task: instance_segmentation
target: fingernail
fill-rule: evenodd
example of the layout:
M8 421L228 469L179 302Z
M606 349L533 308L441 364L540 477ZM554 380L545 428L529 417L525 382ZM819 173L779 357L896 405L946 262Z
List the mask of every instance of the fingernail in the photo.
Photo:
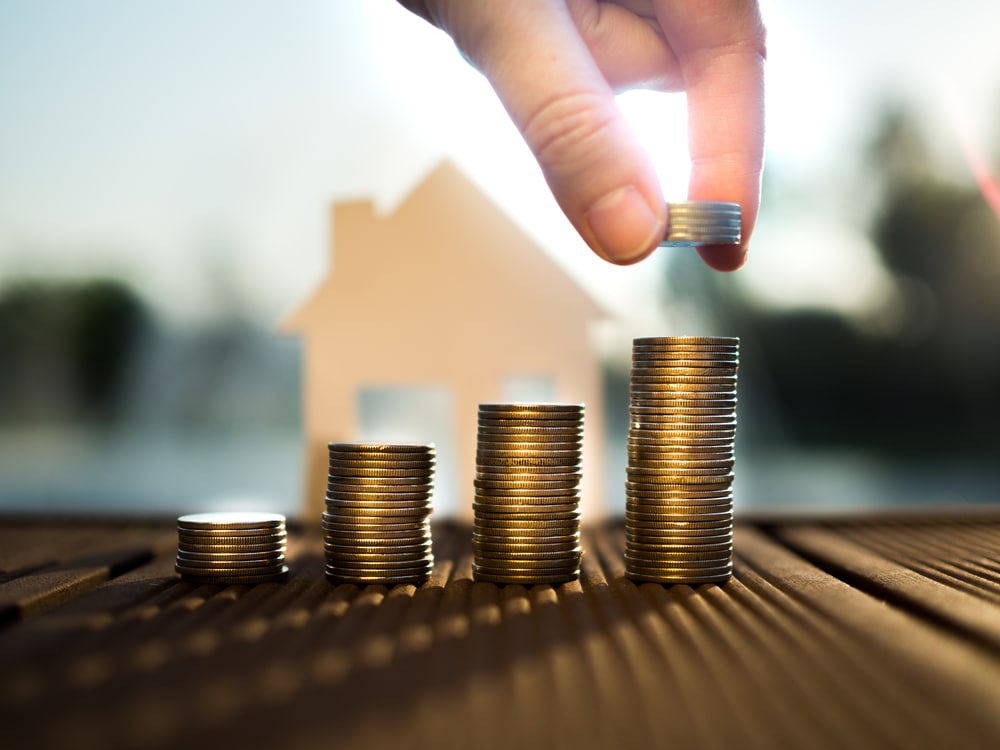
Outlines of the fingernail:
M615 190L596 201L586 215L588 224L599 246L593 249L605 259L615 263L624 264L636 261L647 254L657 236L662 234L664 229L660 220L637 189L633 185Z

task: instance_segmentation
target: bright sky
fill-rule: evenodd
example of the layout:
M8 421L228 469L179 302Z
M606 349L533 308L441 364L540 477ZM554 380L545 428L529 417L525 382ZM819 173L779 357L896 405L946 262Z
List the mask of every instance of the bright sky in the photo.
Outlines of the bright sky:
M603 304L639 321L655 314L664 254L629 269L612 268L588 252L556 207L526 149L484 80L462 62L448 39L389 0L356 3L307 0L288 6L262 0L152 1L0 0L0 276L23 271L53 275L111 272L130 278L161 310L182 321L213 314L219 299L239 299L263 321L274 321L301 299L325 272L328 254L328 206L335 199L371 196L388 209L441 157L450 156ZM786 216L776 207L761 222L749 266L738 276L752 293L774 305L821 304L860 310L878 294L882 280L864 238L823 204L823 186L843 173L842 152L857 143L880 96L898 91L917 99L947 157L958 153L950 121L960 121L980 147L1000 129L1000 55L995 54L1000 5L994 0L956 0L943 9L939 2L765 0L769 29L768 164L815 198ZM682 198L686 177L683 97L641 93L623 96L621 104L657 162L668 198Z

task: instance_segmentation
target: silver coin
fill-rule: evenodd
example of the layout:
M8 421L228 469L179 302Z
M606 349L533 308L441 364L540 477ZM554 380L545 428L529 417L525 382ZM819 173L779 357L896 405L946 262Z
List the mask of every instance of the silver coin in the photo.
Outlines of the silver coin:
M274 564L264 564L253 566L225 565L209 566L191 565L187 563L175 562L175 572L183 576L212 577L236 577L271 576L280 575L286 568L282 563Z
M416 510L423 509L430 512L433 503L429 497L416 500L387 501L379 503L370 501L347 500L327 495L324 502L327 511L336 513L342 508L362 510L376 508L387 508Z
M526 415L547 415L566 414L579 415L584 413L585 407L582 403L567 404L547 403L483 403L478 406L480 413L495 414L501 414L505 416Z
M323 530L333 532L342 531L356 533L362 535L376 533L388 535L398 533L430 533L430 526L428 517L405 518L387 517L369 520L357 517L338 516L334 514L323 513Z
M582 430L583 426L582 418L573 418L561 419L530 417L490 417L480 413L478 420L478 426L499 429L515 429L543 427L566 430Z
M627 546L624 557L627 561L634 562L640 565L677 565L681 566L692 565L729 565L732 561L732 555L730 550L696 550L670 551L663 549L638 548Z
M325 540L349 543L387 545L403 543L404 540L411 540L411 543L420 543L429 542L432 537L430 530L418 527L414 528L396 529L358 530L354 528L346 528L323 526L323 535Z
M352 502L368 505L382 505L393 506L403 502L421 502L426 503L430 502L433 496L433 488L429 486L420 491L414 491L412 487L405 488L400 486L397 491L354 491L346 489L342 486L335 487L328 483L325 498L342 502Z
M667 203L669 213L676 215L689 215L706 216L719 214L728 216L733 215L739 216L741 212L740 204L729 202L707 201L680 201Z
M489 459L526 459L542 462L556 462L556 465L572 465L578 462L582 453L582 447L578 444L573 444L573 448L565 449L554 449L549 446L526 448L511 448L504 446L496 448L480 443L477 447L477 463L480 456Z
M194 569L202 571L211 570L225 572L250 568L258 572L270 569L284 565L284 555L277 556L239 559L211 560L192 558L178 553L175 562L177 567L187 569Z
M489 476L510 475L516 476L525 475L544 477L554 475L558 478L582 477L582 465L578 462L568 465L556 462L551 465L532 465L531 460L519 459L491 459L484 462L476 462L477 475Z
M343 557L334 557L327 555L325 559L325 570L343 571L355 574L367 574L388 571L399 573L405 572L409 574L418 573L424 571L428 572L433 569L434 560L432 555L428 554L420 558L395 560L385 559L373 559L369 560L347 559Z
M418 554L422 555L427 553L431 547L427 540L416 539L400 540L390 540L394 543L380 543L372 544L360 539L357 543L352 543L342 539L324 537L323 544L324 550L334 554Z
M384 490L391 487L391 491L406 491L396 489L400 487L408 487L410 491L419 491L424 490L432 484L433 478L428 475L415 477L409 476L348 476L331 473L328 477L328 486L334 485L349 491L363 491Z
M566 504L553 504L537 505L524 508L493 503L482 504L473 502L473 511L476 517L484 519L511 520L529 520L552 521L556 520L579 521L582 516L579 507L576 503Z
M633 519L625 522L625 536L627 541L638 541L648 543L664 543L672 540L676 543L713 543L732 542L734 534L734 524L724 520L709 522L649 521Z
M385 517L369 520L361 518L332 515L324 513L322 524L323 532L336 533L340 532L354 534L360 536L374 536L413 535L430 534L429 516L410 518Z
M718 447L732 449L734 440L731 436L723 434L718 436L714 431L706 430L696 431L678 431L673 435L648 431L630 431L626 440L626 448L648 449L677 450L681 448L703 446L707 448Z
M473 532L495 535L564 536L575 535L579 533L580 524L578 520L530 520L489 518L477 517L473 520Z
M626 509L625 514L626 520L663 522L661 521L705 522L715 522L732 521L732 510L697 510L679 509L675 511L668 506L662 506L651 512L634 511Z
M473 530L473 540L496 542L502 542L514 544L544 542L550 544L562 544L580 540L579 526L574 525L558 528L507 527L482 524L474 521Z
M370 458L362 457L354 453L343 454L331 451L328 465L339 468L370 469L416 469L433 471L436 466L436 459L433 454L421 457L410 454L404 454L400 457L384 455L378 458Z
M252 530L275 529L285 527L285 516L280 514L253 512L212 512L204 513L187 514L178 517L177 522L178 529L207 530L239 530L248 529Z
M654 529L630 529L626 534L626 544L637 542L647 544L659 543L682 544L710 544L733 543L733 530L724 526L711 529L676 530Z
M710 425L719 424L729 427L736 427L738 417L734 410L719 410L715 413L688 414L672 412L668 408L633 407L629 409L630 424L635 425L649 424L655 426L665 424L681 426L686 425Z
M626 510L642 513L658 514L663 510L675 513L704 512L732 512L733 504L731 499L725 500L706 499L694 500L627 498L626 503Z
M213 555L223 555L227 554L242 555L251 555L256 553L271 554L284 553L287 546L283 543L240 545L242 544L205 544L183 543L178 542L178 551L183 551L187 554L194 555L208 554Z
M521 467L508 468L477 466L476 479L483 480L513 482L579 482L582 478L582 471L575 467L559 470L555 467L547 467L546 471L525 470Z
M372 480L391 479L409 479L420 484L427 484L431 482L434 472L424 469L398 468L383 468L379 469L359 467L335 467L331 466L328 475L329 479L361 477Z
M285 560L285 548L283 547L247 552L216 552L194 551L179 546L177 553L177 560L212 563L216 562L223 563L230 561L238 562L247 561L264 561Z
M684 565L648 563L626 559L626 576L635 573L642 575L659 575L675 577L696 576L712 576L730 574L732 570L732 564L712 562L702 565L694 562Z
M633 346L651 346L656 347L679 346L708 347L739 347L740 341L739 337L702 336L662 336L658 337L638 337L633 339Z
M286 544L288 533L284 530L267 533L252 532L248 533L226 534L202 530L195 531L187 530L178 530L178 546L185 547L190 545L235 546L258 545L275 546Z
M729 427L717 424L697 425L678 424L674 425L668 424L646 424L641 427L632 426L628 433L629 438L652 440L657 438L674 439L683 438L720 439L735 440L736 426Z
M180 573L182 580L199 585L251 585L283 582L287 577L289 569L285 566L280 572L271 574L259 574L247 575L225 574L200 575L193 573Z
M696 459L686 458L682 459L650 460L646 459L629 459L628 466L638 473L648 472L661 473L667 473L675 469L702 470L731 470L735 463L733 458L710 458Z
M406 508L374 507L361 509L346 507L339 507L331 508L327 505L327 510L343 518L365 520L369 522L382 519L397 519L397 523L403 519L421 520L427 516L429 512L427 508Z
M424 549L417 553L373 553L341 552L324 549L324 555L327 565L341 569L358 568L368 568L372 566L385 567L412 567L433 563L433 556Z
M666 467L659 467L653 468L638 466L630 462L626 468L627 479L631 481L640 482L662 483L661 479L671 480L676 477L702 476L707 477L732 476L731 462L718 462L714 465L702 463L693 467L689 461L687 465L682 465L678 462L668 463Z
M630 404L629 411L630 423L645 422L656 424L662 423L683 425L684 424L700 424L731 423L731 427L737 425L738 415L736 410L725 407L714 409L701 409L697 406L690 409L686 407L677 408L659 405L654 406L635 404Z
M686 347L659 347L634 347L631 359L632 364L656 364L660 366L683 367L738 367L740 362L740 354L738 348L726 349L710 349Z
M372 443L359 442L355 443L344 443L332 442L328 444L328 450L336 452L380 455L383 454L416 454L425 455L435 453L435 448L433 444L406 444Z
M479 442L487 444L499 444L506 445L512 442L524 442L534 444L541 442L548 443L579 443L583 438L583 429L579 427L572 428L550 427L545 426L517 428L509 427L491 427L480 425L477 429L477 438Z
M692 542L674 542L655 540L648 541L626 540L626 550L637 550L660 551L672 553L711 551L732 553L733 549L733 544L731 540L714 543Z
M736 389L738 381L738 376L735 371L730 374L716 372L710 375L689 373L685 371L678 372L678 368L647 363L640 364L633 363L630 376L633 381L638 380L669 386L678 387L682 386L697 389L705 389L700 387L706 387L710 389Z
M726 500L730 501L734 498L732 488L719 489L688 485L682 486L658 485L649 485L632 482L626 482L626 494L638 500L648 499L652 501L665 501L673 499L680 500Z
M203 541L219 539L233 539L241 541L245 538L261 536L278 536L286 533L286 529L283 525L272 527L218 528L211 528L177 527L177 533L188 537L199 538Z
M582 549L550 551L530 550L524 552L507 550L499 550L478 546L474 548L474 558L477 563L489 566L503 565L534 566L566 564L579 565Z
M579 573L579 566L570 564L554 566L543 566L539 567L525 566L483 565L474 562L472 567L474 576L477 580L482 576L528 577L527 578L538 576L547 578L553 576L576 577Z
M547 440L532 443L528 441L518 440L510 440L502 442L486 442L480 436L477 451L504 452L508 454L519 455L526 453L537 455L541 453L551 456L563 456L570 453L577 453L576 459L583 455L583 449L580 442L572 443L558 443Z
M475 500L482 502L500 502L504 501L534 503L562 503L574 501L580 497L580 491L578 487L570 487L559 489L534 490L530 489L497 489L482 487L475 487ZM557 501L551 498L560 498Z
M579 476L568 479L545 480L537 479L526 480L516 479L502 479L482 478L476 477L473 483L475 488L490 491L518 491L529 492L555 490L573 490L578 488L580 484Z
M580 545L578 539L571 542L559 543L554 543L546 541L516 543L505 541L497 541L493 539L479 539L473 541L473 549L481 550L484 554L530 554L534 553L575 554L582 553L583 549Z

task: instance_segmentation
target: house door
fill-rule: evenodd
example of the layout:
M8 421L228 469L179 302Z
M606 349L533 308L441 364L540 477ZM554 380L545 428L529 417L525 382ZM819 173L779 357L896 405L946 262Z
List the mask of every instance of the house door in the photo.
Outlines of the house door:
M366 442L434 444L436 448L437 464L434 481L434 513L436 517L455 516L458 506L457 483L457 453L454 398L449 388L441 386L366 387L359 391L360 440Z

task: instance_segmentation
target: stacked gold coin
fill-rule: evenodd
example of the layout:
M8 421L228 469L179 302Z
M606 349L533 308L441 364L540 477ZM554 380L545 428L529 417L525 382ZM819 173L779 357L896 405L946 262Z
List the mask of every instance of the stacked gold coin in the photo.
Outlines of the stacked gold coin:
M668 583L718 583L728 581L732 570L734 440L736 428L737 372L739 361L739 339L714 337L668 337L634 339L630 389L630 418L626 490L626 574L632 579Z
M287 535L284 516L279 514L244 512L219 512L184 515L177 518L178 546L175 569L185 581L206 584L251 584L280 581L287 575L288 569L285 565L285 556Z
M430 521L435 453L433 445L397 445L362 443L329 443L329 472L325 511L322 518L327 579L335 583L374 584L421 583L429 577L433 564Z
M481 581L524 584L564 582L578 577L581 552L579 541L579 504L584 406L580 404L482 404L479 409L474 512L474 578Z

